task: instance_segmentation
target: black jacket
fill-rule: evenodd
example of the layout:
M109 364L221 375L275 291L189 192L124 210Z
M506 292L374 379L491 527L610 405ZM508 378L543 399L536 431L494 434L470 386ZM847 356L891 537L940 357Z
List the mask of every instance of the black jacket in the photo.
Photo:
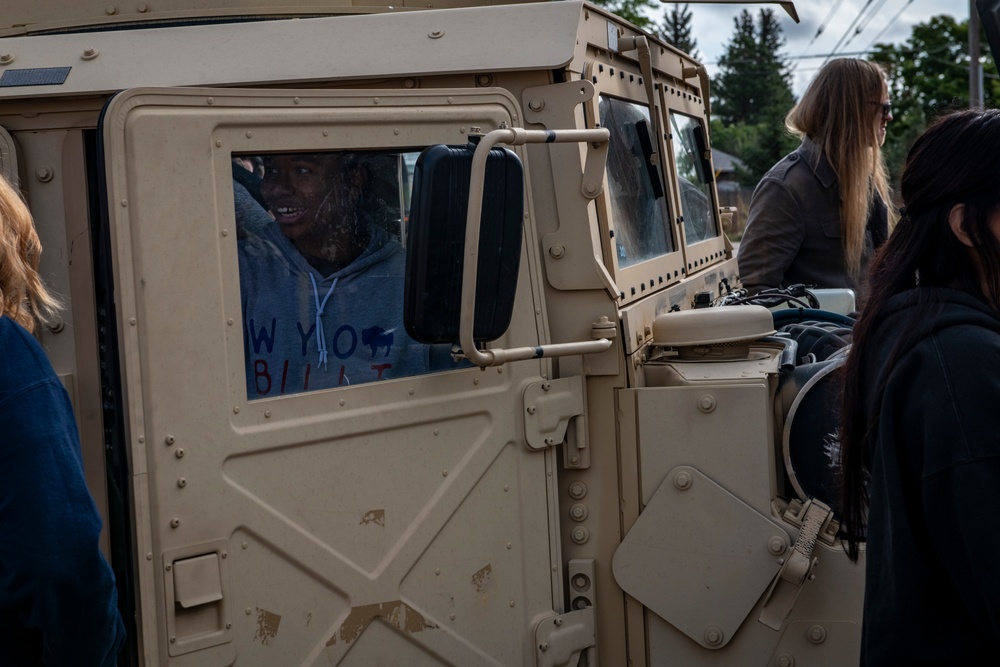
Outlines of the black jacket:
M742 284L753 293L764 288L804 284L824 288L851 288L862 301L863 279L857 283L848 273L844 257L839 187L836 174L817 144L806 137L798 149L781 160L763 177L754 192L749 209L747 225L738 250L738 264ZM887 208L879 196L869 213L861 264L862 276L875 249L886 239L888 231Z
M880 419L871 461L864 628L861 665L996 665L1000 636L1000 345L1000 316L978 299L956 290L924 287L900 294L889 301L885 318L875 329L876 354L864 377L871 395L868 410L879 410ZM930 329L907 347L890 370L885 366L892 347L905 335L924 326ZM885 391L878 395L875 389L888 372ZM940 305L936 307L918 299L918 292Z

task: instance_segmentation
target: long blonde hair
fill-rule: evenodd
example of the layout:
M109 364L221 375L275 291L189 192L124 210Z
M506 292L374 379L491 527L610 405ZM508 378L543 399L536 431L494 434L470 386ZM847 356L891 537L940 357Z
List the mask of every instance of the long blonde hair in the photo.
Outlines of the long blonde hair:
M29 331L34 332L37 325L46 323L59 307L59 303L45 288L40 279L37 269L42 248L26 204L17 189L0 173L0 315L5 315L17 322Z
M845 259L848 271L855 278L859 277L869 210L873 203L876 190L887 205L890 200L888 182L876 130L876 120L882 112L880 105L887 88L885 73L879 65L865 60L844 58L832 60L822 67L800 100L786 116L785 123L788 130L801 138L808 137L819 146L837 176L841 198L841 226Z

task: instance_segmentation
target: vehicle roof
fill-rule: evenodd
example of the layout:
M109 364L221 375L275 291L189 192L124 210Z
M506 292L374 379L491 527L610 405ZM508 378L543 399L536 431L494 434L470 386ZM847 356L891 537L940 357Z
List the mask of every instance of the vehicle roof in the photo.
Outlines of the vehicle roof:
M158 0L123 3L118 0L0 0L0 36L51 31L77 30L107 25L178 21L272 17L297 17L352 13L364 13L497 5L537 1L533 0L297 0L285 3L277 3L273 0Z
M559 68L572 61L583 2L570 1L476 7L464 11L436 10L234 23L216 23L173 27L19 36L0 40L0 97L46 97L110 92L138 86L256 86L283 82L293 84L331 79L425 76L449 73ZM61 81L51 82L43 76L49 73L64 74Z

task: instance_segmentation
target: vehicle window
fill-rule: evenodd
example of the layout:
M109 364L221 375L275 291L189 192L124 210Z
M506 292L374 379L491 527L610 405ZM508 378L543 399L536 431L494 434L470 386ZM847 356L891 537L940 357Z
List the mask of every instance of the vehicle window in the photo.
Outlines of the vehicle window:
M248 399L254 399L410 376L454 367L449 349L417 343L408 336L402 324L405 262L405 226L410 198L412 167L417 153L374 151L233 155L233 180L245 349L245 368Z
M703 162L697 148L694 132L700 125L698 120L692 117L674 112L670 113L671 139L675 156L680 193L681 215L683 215L686 244L690 245L719 235L715 219L710 182L703 170Z
M652 132L648 107L602 95L599 102L600 124L610 130L609 148L606 171L614 226L614 237L618 266L622 268L672 252L674 248L671 236L668 231L665 200L656 170L648 167Z

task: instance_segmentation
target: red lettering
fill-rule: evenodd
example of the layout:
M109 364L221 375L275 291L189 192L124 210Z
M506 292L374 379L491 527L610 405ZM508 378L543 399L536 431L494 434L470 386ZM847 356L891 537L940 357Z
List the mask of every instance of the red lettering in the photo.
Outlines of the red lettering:
M311 368L311 364L307 364L305 372L303 391L308 391L308 385Z
M265 360L259 359L254 361L254 371L255 385L258 395L266 395L270 391L272 383L268 368L268 364ZM262 390L261 385L261 379L265 380L266 385Z
M385 363L383 364L373 364L371 367L372 370L376 370L378 373L377 379L379 380L383 379L383 372L388 369L392 367L392 363Z
M346 376L346 367L343 365L341 365L339 375L338 386L342 386L344 384Z
M284 362L281 380L280 393L283 394L285 393L285 389L289 362L287 359Z

